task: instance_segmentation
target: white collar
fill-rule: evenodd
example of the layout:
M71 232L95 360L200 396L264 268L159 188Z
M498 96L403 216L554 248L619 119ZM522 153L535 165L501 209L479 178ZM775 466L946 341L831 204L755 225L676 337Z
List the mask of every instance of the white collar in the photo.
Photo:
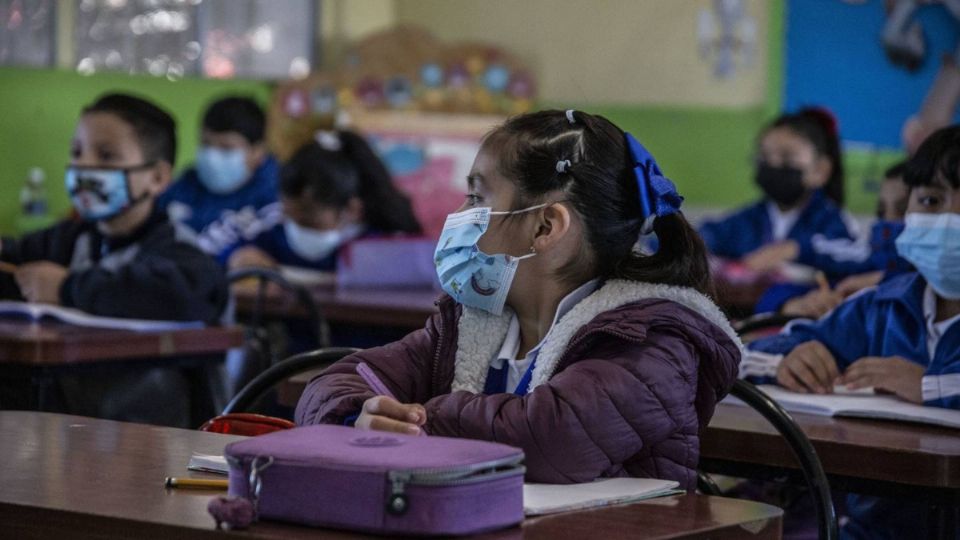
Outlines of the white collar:
M935 351L936 345L949 327L960 320L960 314L948 319L940 322L936 322L936 297L932 287L929 284L925 287L922 304L923 314L926 322L928 339L928 347L931 359Z
M786 211L782 211L773 201L767 201L767 209L771 224L773 240L778 241L786 239L789 233L799 218L803 208L796 208Z
M598 278L585 283L572 291L563 298L558 305L555 315L547 332L542 340L528 352L527 357L536 354L544 344L551 331L561 318L582 300L597 290L600 282ZM520 346L520 331L519 322L516 314L512 313L507 333L499 352L491 360L490 365L495 369L502 369L504 360L515 360Z

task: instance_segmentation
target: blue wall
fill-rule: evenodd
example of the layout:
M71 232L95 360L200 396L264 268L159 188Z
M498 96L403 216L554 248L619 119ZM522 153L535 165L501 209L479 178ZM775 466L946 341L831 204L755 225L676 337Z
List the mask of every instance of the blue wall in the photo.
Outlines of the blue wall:
M785 107L790 111L809 104L825 105L837 115L843 139L893 148L901 148L900 133L905 120L917 111L938 70L942 53L955 51L960 25L942 6L925 6L919 12L927 43L927 57L920 71L913 73L892 65L887 59L879 40L885 20L883 0L869 0L862 4L852 4L839 0L789 0L786 7L786 62Z

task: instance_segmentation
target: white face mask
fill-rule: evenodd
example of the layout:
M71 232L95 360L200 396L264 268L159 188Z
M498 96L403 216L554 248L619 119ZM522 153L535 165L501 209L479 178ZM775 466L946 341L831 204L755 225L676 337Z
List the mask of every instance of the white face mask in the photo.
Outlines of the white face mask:
M288 218L284 223L285 236L292 251L302 258L312 262L319 261L329 256L342 245L362 234L363 227L359 225L350 225L337 229L319 230L299 225Z

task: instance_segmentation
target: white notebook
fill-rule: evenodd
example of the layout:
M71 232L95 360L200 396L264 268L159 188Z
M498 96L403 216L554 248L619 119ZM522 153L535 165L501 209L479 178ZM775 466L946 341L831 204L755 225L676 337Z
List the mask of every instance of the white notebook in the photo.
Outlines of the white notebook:
M840 416L896 420L936 425L953 428L960 428L960 411L936 407L928 407L906 402L892 396L867 393L861 394L829 395L796 393L775 385L762 385L758 388L770 396L788 411L826 416ZM739 399L727 398L724 403L744 405Z
M202 328L206 325L200 321L193 321L187 322L132 319L96 316L76 309L47 304L40 304L10 301L0 301L0 317L25 317L35 321L39 321L46 318L77 326L152 332L186 329Z
M188 463L187 469L191 470L222 474L229 474L229 467L224 456L220 455L212 455L193 453Z
M635 478L610 478L587 483L562 485L546 484L523 484L524 514L530 516L598 507L631 502L678 493L679 482L667 480Z

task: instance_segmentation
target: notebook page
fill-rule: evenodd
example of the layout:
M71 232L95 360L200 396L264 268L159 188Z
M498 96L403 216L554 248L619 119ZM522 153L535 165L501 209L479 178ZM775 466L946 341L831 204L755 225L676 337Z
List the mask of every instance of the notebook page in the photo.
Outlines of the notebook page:
M679 485L677 481L637 478L610 478L587 483L562 485L546 484L524 484L524 513L529 516L597 507L636 501L675 493Z

